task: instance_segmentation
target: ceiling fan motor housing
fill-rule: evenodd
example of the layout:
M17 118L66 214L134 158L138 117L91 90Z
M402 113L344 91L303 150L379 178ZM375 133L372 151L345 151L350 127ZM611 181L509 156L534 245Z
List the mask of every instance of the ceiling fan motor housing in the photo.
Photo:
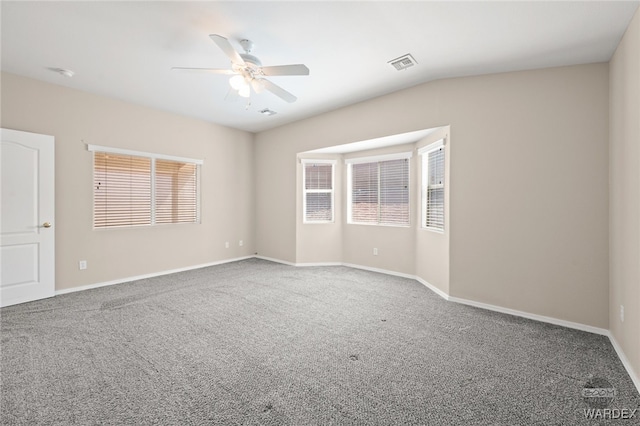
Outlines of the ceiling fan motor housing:
M243 49L247 54L250 53L254 46L254 43L251 41L247 39L241 39L239 43Z
M242 58L247 64L251 65L255 68L261 67L262 65L261 61L255 56L247 53L243 54L239 54Z

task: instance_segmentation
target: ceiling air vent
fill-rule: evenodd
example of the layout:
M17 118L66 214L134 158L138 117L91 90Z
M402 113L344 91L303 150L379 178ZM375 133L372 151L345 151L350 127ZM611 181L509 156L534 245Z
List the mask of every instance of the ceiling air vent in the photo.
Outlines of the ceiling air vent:
M412 54L407 54L392 60L387 63L389 63L398 71L406 69L417 64L417 61L410 55Z
M274 111L267 108L262 110L261 109L260 113L267 116L271 116L276 114L278 113Z

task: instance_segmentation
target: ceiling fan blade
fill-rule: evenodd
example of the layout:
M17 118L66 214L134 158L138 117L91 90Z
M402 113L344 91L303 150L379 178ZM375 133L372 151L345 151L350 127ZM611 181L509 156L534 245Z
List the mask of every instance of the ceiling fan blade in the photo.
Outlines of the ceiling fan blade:
M287 102L292 103L298 99L294 95L288 92L282 88L276 85L270 81L265 79L261 79L262 84L263 84L265 89L268 90L277 96L281 98Z
M265 67L261 67L262 73L266 76L272 76L295 75L309 75L309 68L302 64L293 64L291 65L269 66Z
M227 69L204 68L200 68L178 67L172 67L171 69L173 70L182 71L205 72L214 74L218 74L231 75L236 74L233 70Z
M263 83L264 80L262 79L255 79L255 78L251 80L251 85L254 91L258 94L262 93L264 91L265 87Z
M226 38L216 34L208 35L215 44L230 58L232 63L238 65L245 66L245 63L243 59Z

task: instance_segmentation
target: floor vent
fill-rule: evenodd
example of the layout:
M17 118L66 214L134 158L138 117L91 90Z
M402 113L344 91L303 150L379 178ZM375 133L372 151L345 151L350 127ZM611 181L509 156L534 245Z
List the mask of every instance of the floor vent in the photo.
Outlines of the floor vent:
M411 54L407 54L392 60L388 62L398 71L406 69L417 64L417 61L413 58Z

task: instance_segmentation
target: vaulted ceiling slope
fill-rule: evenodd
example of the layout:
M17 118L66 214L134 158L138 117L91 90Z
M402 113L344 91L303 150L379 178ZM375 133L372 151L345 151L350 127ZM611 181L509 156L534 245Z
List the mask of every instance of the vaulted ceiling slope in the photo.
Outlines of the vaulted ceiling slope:
M261 131L435 79L606 61L610 59L638 5L639 1L429 2L410 1L366 2L261 1L257 2L21 2L1 1L1 66L4 71L254 132ZM268 92L250 95L250 105L243 99L232 102L225 99L229 90L229 76L171 71L172 66L230 68L229 58L209 39L208 34L222 34L240 51L240 39L251 39L255 45L252 52L266 65L304 64L310 68L310 76L277 76L270 79L299 98L290 104ZM418 64L398 72L388 61L410 53ZM75 72L71 78L47 69L60 68ZM277 113L269 117L258 113L267 108Z

